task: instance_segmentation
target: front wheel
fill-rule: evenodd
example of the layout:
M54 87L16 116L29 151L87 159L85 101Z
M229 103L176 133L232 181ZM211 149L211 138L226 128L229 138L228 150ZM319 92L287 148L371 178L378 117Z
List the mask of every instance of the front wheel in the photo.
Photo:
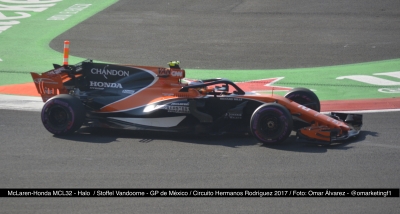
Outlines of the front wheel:
M291 90L284 96L284 97L289 99L293 101L309 108L318 112L320 112L320 103L319 99L315 93L309 89L305 88L295 88Z
M286 108L279 104L275 103L269 103L262 105L255 110L251 118L250 123L250 129L252 134L261 142L265 144L275 144L284 142L291 133L293 123L292 118L289 112Z
M315 111L320 112L320 103L319 99L316 94L312 91L306 88L294 88L285 95L285 98L287 98L297 103L307 107ZM310 126L310 124L301 120L295 119L293 122L293 130L296 131L304 127Z
M77 98L70 95L65 94L61 94L53 97L47 101L44 105L42 109L41 116L42 122L45 128L50 132L55 135L61 135L70 134L74 132L80 128L84 121L85 116L85 112L84 107L81 101Z

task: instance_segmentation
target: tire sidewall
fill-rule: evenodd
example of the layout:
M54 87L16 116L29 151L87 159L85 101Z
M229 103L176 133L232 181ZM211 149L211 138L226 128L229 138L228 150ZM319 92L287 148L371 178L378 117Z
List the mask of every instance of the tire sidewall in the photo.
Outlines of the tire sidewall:
M312 102L316 103L316 106L315 107L311 107L307 106L309 108L314 110L318 112L320 112L320 102L318 98L315 94L315 93L308 89L304 88L296 88L286 94L285 97L286 98L296 102L302 105L308 102L308 103ZM306 102L301 102L304 100Z
M71 101L72 99L65 96L61 96L57 97L54 97L45 103L42 109L41 116L42 122L45 128L50 132L56 135L62 135L71 133L79 129L83 122L83 111L81 106L77 106L76 103ZM67 121L65 126L61 127L55 127L51 122L51 111L57 109L55 108L60 108L66 113L67 117Z
M250 123L250 129L253 135L260 141L264 143L271 144L275 144L280 143L286 140L286 139L290 134L292 130L292 119L289 113L283 106L276 104L264 104L255 110L251 118ZM280 126L278 129L279 134L272 136L267 136L261 131L262 121L263 117L272 113L279 121Z

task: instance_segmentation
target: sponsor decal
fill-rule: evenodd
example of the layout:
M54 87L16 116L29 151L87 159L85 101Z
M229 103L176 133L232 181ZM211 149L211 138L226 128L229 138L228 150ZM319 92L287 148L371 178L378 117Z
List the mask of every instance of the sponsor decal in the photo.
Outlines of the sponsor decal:
M57 90L53 88L44 87L43 94L52 95L56 95L57 94Z
M126 77L130 75L129 71L119 70L111 69L107 69L108 65L101 69L97 68L93 68L91 69L91 73L97 75L103 75L104 77L104 78L108 79L107 76L111 76Z
M190 113L189 107L187 106L167 106L167 108L168 112L177 113Z
M175 77L180 77L182 78L184 74L184 71L182 70L173 70L171 71L170 69L166 68L158 68L158 76L161 77L166 77L170 76Z
M183 77L183 71L172 71L171 74L171 76L176 77Z
M225 97L221 97L220 100L233 101L242 101L242 98L233 98Z
M232 119L242 119L242 114L240 113L229 113L229 111L226 115L227 118Z
M51 75L55 75L59 74L64 70L66 69L63 67L59 67L61 68L58 68L54 70L47 72L47 74Z
M308 111L312 110L311 109L302 105L298 105L298 108L300 108L308 112Z
M189 103L172 103L169 105L164 105L166 104L160 105L152 105L146 106L143 112L147 112L145 113L151 112L157 110L167 110L167 112L174 113L183 113L187 114L190 113L189 106L188 108Z
M158 76L161 77L168 77L170 74L170 69L164 68L158 68Z
M137 91L133 90L123 90L122 93L129 94L133 94Z
M62 21L70 17L87 8L93 4L76 4L72 6L47 19L48 20L60 20Z
M175 102L177 103L172 103L168 106L167 107L168 112L179 113L189 114L190 113L189 106L189 102Z
M0 4L0 33L4 32L13 26L19 24L21 19L28 18L32 16L30 12L42 12L49 8L54 6L56 2L59 2L63 0L3 0L0 2L8 4Z
M94 81L90 81L90 88L92 89L96 89L113 88L121 88L122 90L122 85L119 83L100 82Z
M47 78L37 78L33 80L35 81L34 82L38 84L42 83L49 84L59 84L51 79Z
M189 106L189 102L182 102L180 103L171 103L172 106Z

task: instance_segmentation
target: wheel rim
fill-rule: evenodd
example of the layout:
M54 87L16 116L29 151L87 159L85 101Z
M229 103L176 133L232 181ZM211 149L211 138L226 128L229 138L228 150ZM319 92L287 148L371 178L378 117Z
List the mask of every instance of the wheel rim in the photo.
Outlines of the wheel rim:
M260 131L265 137L270 138L275 138L279 136L281 131L281 125L282 123L280 119L277 115L272 114L268 114L259 119Z
M56 106L49 109L48 116L48 121L51 125L51 126L55 128L60 129L67 127L69 123L69 117L68 113L64 108L57 106Z

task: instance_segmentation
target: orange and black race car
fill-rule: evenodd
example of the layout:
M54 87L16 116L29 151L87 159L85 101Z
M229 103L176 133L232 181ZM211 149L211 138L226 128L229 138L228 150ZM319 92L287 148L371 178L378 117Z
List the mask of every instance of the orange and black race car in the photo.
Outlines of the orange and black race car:
M249 92L245 92L233 82L226 79L211 79L192 81L185 79L185 71L179 67L179 62L170 62L168 67L156 67L97 63L87 60L75 65L54 65L54 69L41 74L31 73L34 82L45 103L41 113L41 118L44 126L47 130L55 135L69 134L78 130L81 126L100 127L121 129L203 133L215 135L227 133L250 133L261 142L266 144L279 143L285 141L292 131L296 131L297 137L306 141L328 144L334 141L344 140L358 135L362 124L362 115L356 114L332 113L328 115L320 113L320 103L318 98L312 91L305 88L295 88L283 96L272 94L268 95Z
M279 143L285 141L293 129L299 138L313 142L324 143L347 139L358 135L362 124L362 115L356 114L332 113L328 115L319 113L320 105L318 97L310 90L303 88L296 88L290 91L284 96L274 94L264 95L251 92L245 92L234 83L226 79L212 79L192 81L185 79L185 70L180 68L178 62L170 62L169 68L97 63L88 60L75 65L54 65L54 69L41 74L31 73L37 89L45 103L41 114L43 125L50 132L56 135L73 133L83 125L87 126L123 129L220 134L232 132L237 133L250 133L262 143Z

